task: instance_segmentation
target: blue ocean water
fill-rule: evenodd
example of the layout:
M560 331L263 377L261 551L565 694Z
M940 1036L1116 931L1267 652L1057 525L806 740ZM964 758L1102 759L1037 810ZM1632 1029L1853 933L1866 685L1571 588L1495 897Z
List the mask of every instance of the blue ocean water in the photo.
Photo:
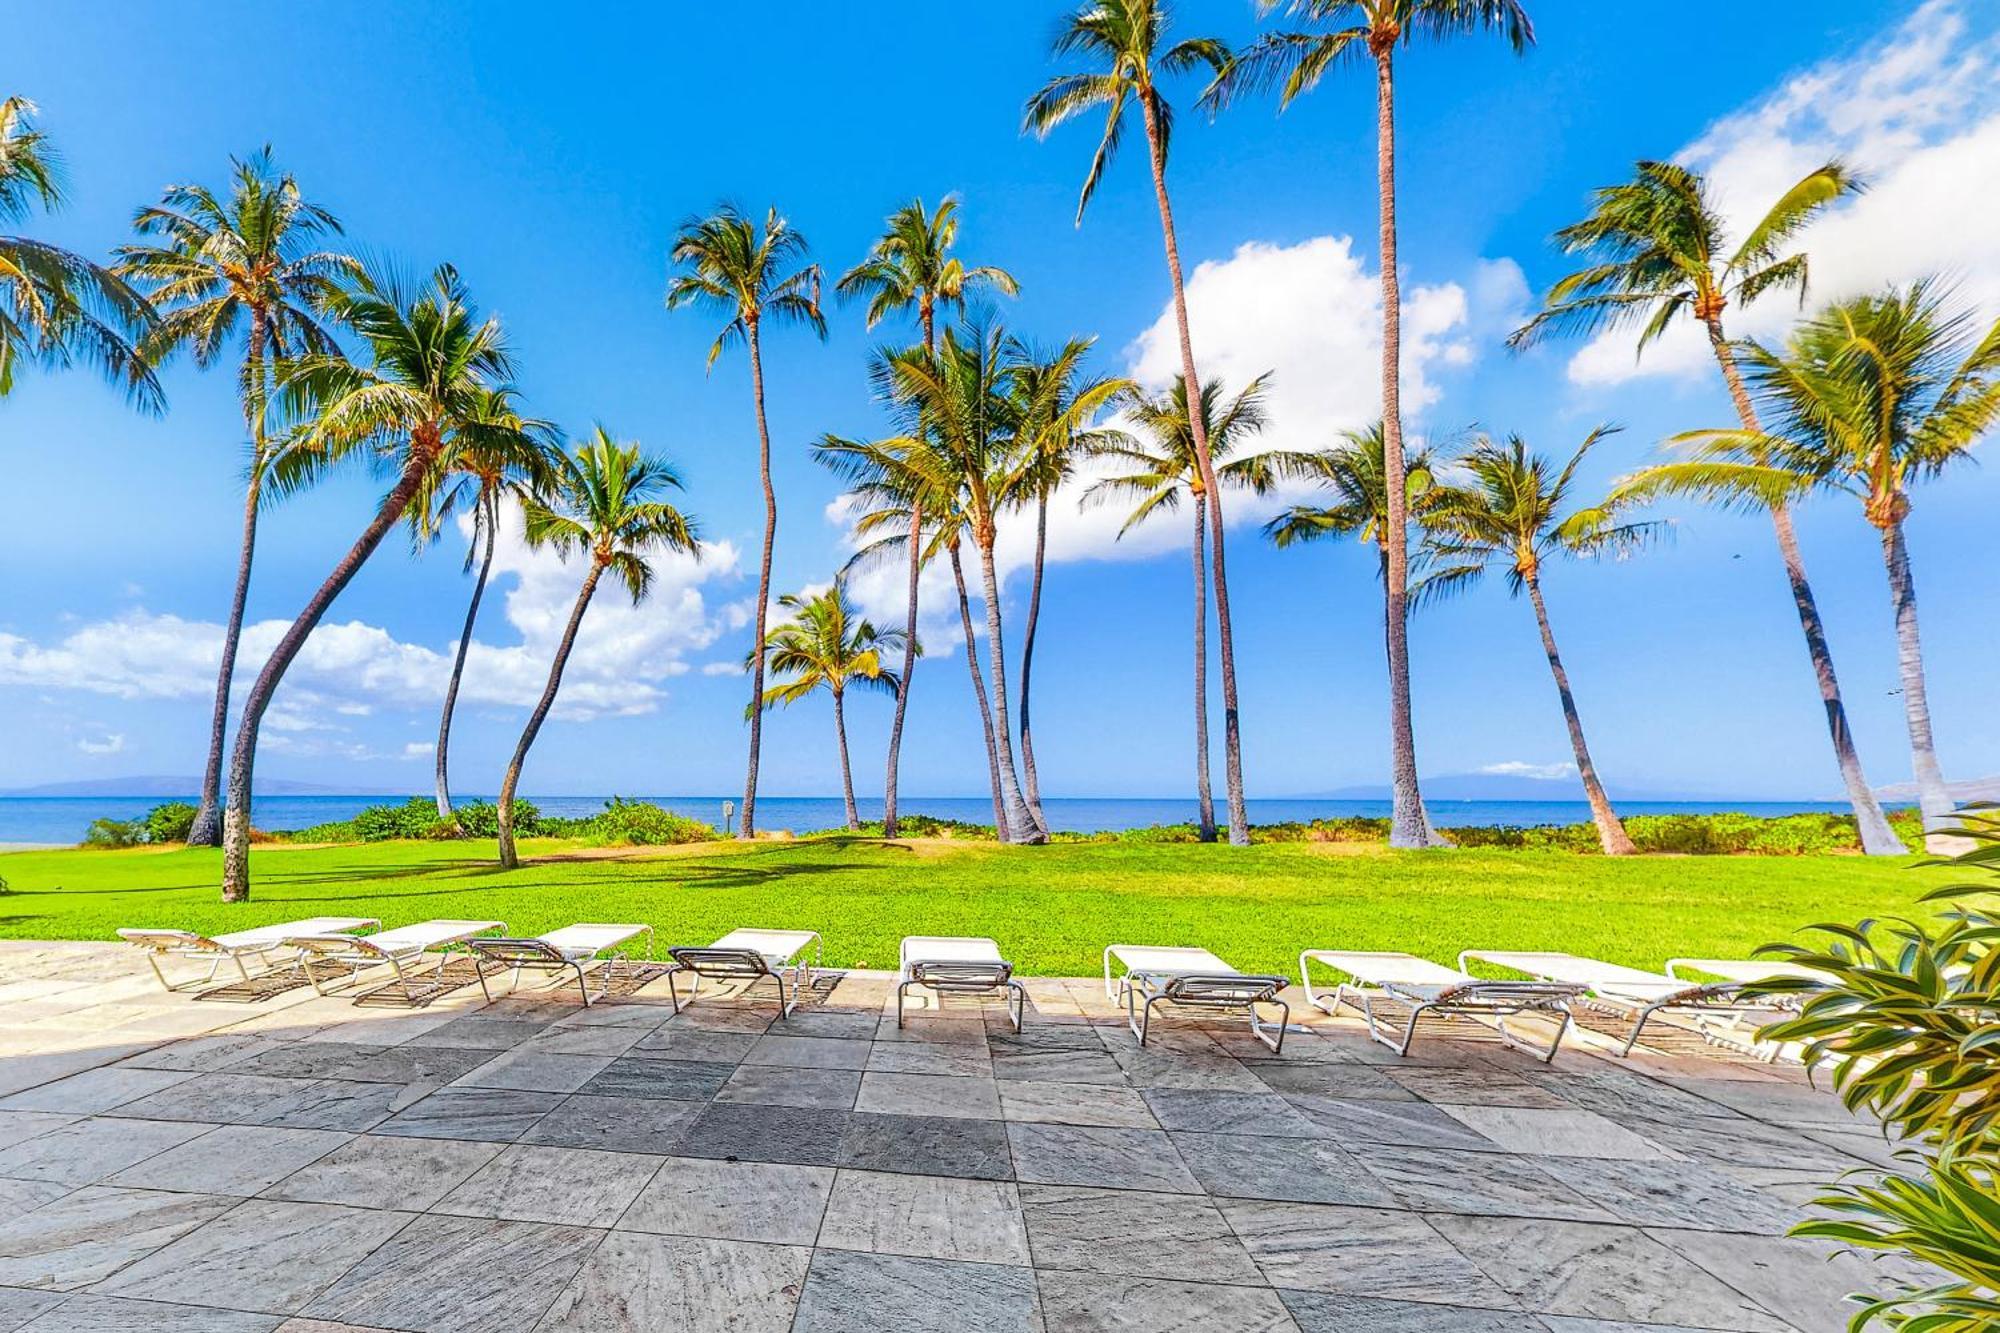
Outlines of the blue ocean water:
M144 815L164 797L0 797L0 844L68 845L78 843L95 818L133 819ZM1194 821L1193 799L1060 798L1043 801L1052 829L1082 833ZM1585 822L1591 817L1584 801L1431 800L1428 807L1436 824L1526 826ZM290 830L351 817L362 808L399 799L379 796L263 796L254 803L254 823L264 830ZM1274 823L1346 816L1385 817L1391 812L1387 800L1254 799L1246 802L1251 823ZM842 804L838 798L759 796L759 828L802 832L834 828L845 822ZM1846 806L1829 802L1633 802L1619 802L1621 814L1711 813L1733 811L1770 816L1810 811L1842 811ZM990 825L993 811L989 798L904 798L901 811ZM644 797L681 814L722 826L725 796ZM605 797L530 797L544 813L572 817L592 815L604 807ZM880 799L858 801L864 821L881 818Z

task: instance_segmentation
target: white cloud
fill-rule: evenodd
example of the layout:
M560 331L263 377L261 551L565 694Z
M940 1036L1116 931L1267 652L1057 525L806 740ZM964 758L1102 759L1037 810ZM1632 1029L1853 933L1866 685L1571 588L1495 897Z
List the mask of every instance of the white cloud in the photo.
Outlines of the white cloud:
M1883 40L1793 76L1774 92L1714 123L1676 159L1708 174L1720 210L1738 236L1785 188L1830 157L1839 156L1867 179L1867 192L1827 212L1795 241L1810 256L1814 304L1939 272L1958 282L1961 294L1992 316L2000 313L2000 231L1989 223L2000 207L2000 30L1972 35L1962 0L1931 0ZM1712 355L1693 324L1685 322L1636 361L1630 330L1606 332L1579 350L1569 364L1569 379L1583 385L1616 384L1643 375L1713 375ZM1731 319L1732 335L1779 337L1798 311L1786 296L1776 295Z
M1536 764L1523 761L1504 761L1481 766L1476 772L1486 775L1519 777L1543 780L1557 780L1576 777L1578 773L1577 766L1572 762L1545 764Z
M720 661L714 661L703 664L700 670L702 675L708 677L744 675L744 667L740 662Z
M434 755L436 751L435 742L408 742L402 747L401 757L405 759L417 759L428 758Z
M82 738L77 741L76 748L82 753L92 756L101 756L119 753L124 749L126 737L120 733L108 733L99 738Z

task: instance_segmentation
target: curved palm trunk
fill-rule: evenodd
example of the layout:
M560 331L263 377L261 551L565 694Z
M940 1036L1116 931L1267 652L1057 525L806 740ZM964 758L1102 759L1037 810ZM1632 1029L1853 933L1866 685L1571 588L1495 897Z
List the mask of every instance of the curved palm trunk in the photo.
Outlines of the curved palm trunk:
M222 840L220 797L231 689L255 550L261 486L261 460L254 461L246 495L238 569L225 633L211 717L210 745L197 810L187 841L188 846L217 846Z
M1192 554L1195 597L1195 614L1193 628L1194 669L1194 721L1199 840L1204 843L1215 842L1216 828L1211 784L1207 703L1207 653L1206 636L1207 602L1206 543L1206 492L1198 492L1194 497L1194 535Z
M1588 749L1566 670L1562 663L1550 623L1538 578L1529 575L1525 582L1536 617L1543 645L1557 688L1575 759L1604 853L1608 855L1630 855L1637 850L1611 806L1600 782Z
M910 686L918 649L917 625L919 608L919 586L922 563L921 539L923 510L921 499L912 502L909 540L910 556L907 580L907 597L904 662L897 686L891 731L888 739L884 796L884 838L895 838L898 832L898 782L900 749Z
M1950 835L1958 827L1953 817L1956 805L1948 790L1935 750L1928 702L1914 583L1900 516L1881 526L1882 542L1892 600L1898 648L1898 662L1913 768L1926 835L1926 849L1935 854L1958 854L1974 845L1969 839Z
M450 730L465 663L479 610L495 553L497 520L497 502L493 496L481 496L481 510L485 519L485 548L455 654L443 704L435 750L436 804L440 820L450 821L453 817L449 790L448 761Z
M958 547L949 547L950 561L955 581L967 662L984 733L997 838L1003 843L1011 840L1010 822L1002 787L993 719L983 676L977 658L977 643L969 608L969 597Z
M1387 608L1385 625L1390 699L1392 817L1389 845L1403 849L1438 845L1422 800L1415 748L1408 643L1408 560L1406 471L1400 408L1400 294L1395 164L1393 46L1383 46L1376 54L1377 81L1379 236L1383 308L1382 385L1386 519L1384 527Z
M573 649L579 629L604 567L594 561L584 581L558 646L543 692L524 729L503 780L498 805L498 854L501 865L509 870L519 865L513 829L514 803L525 759L557 696L568 657Z
M749 744L744 796L739 823L739 836L746 839L754 837L756 796L760 758L765 666L765 653L770 581L777 512L770 465L770 448L758 326L754 318L746 321L748 346L759 447L760 478L765 508L765 517L755 618L756 651L753 655L753 684L749 714Z
M249 848L252 780L257 739L262 718L287 670L325 613L394 526L402 520L419 487L437 446L432 442L426 447L413 447L412 456L392 490L384 498L374 518L316 592L280 640L247 695L229 768L225 817L222 900L226 902L246 901L250 897Z
M997 580L992 545L989 541L978 543L991 677L995 747L1009 827L1016 833L1015 841L1036 845L1047 841L1026 806L1020 788L1014 758L1006 687L1004 646Z
M1041 803L1037 771L1032 745L1032 730L1030 716L1030 693L1032 662L1036 637L1045 563L1048 496L1044 494L1038 498L1036 537L1028 612L1024 628L1020 689L1020 725L1023 796L1026 810L1036 830L1046 839L1049 831Z
M1835 757L1856 821L1862 849L1868 855L1904 855L1908 850L1894 832L1864 774L1847 717L1828 642L1787 506L1777 505L1770 509L1775 535L1823 705ZM1718 316L1705 321L1708 335L1738 417L1745 430L1761 431L1759 421Z
M854 794L844 716L844 697L842 691L836 689L833 693L833 709L841 774L847 828L851 831L859 831L860 820Z
M1231 617L1226 574L1224 526L1220 494L1209 448L1207 425L1198 409L1201 399L1187 312L1184 282L1170 200L1165 181L1163 151L1158 113L1149 92L1141 98L1156 197L1170 277L1187 402L1196 409L1189 412L1191 435L1202 481L1209 498L1208 514L1213 555L1218 647L1224 711L1225 775L1230 841L1234 845L1248 845L1249 836L1241 767L1240 724Z

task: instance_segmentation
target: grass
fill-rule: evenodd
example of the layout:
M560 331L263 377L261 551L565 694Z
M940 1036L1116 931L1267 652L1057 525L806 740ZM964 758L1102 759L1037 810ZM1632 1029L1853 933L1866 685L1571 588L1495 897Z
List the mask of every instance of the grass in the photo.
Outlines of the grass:
M1567 950L1652 967L1675 955L1739 956L1815 922L1928 911L1915 899L1952 876L1908 858L1884 861L1850 856L1605 858L1529 851L1390 852L1382 847L1299 844L1249 847L1093 844L1026 848L837 837L797 842L721 843L608 854L549 840L523 844L532 861L509 873L497 869L491 843L384 843L318 847L260 846L253 855L254 901L230 906L217 900L221 856L214 850L44 851L1 854L0 937L106 940L117 926L177 926L213 933L317 914L378 915L388 927L428 918L502 918L524 935L576 921L646 921L656 926L660 943L703 943L738 925L819 928L830 965L893 967L902 934L990 934L1029 975L1092 975L1108 943L1204 944L1245 970L1291 971L1303 947L1406 949L1447 962L1463 947Z

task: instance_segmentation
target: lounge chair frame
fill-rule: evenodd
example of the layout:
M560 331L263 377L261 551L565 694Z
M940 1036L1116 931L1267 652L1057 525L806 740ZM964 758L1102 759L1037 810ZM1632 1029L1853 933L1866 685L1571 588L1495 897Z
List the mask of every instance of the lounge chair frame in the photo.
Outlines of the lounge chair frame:
M805 931L789 956L773 967L772 956L754 947L724 943L735 934L708 946L679 946L668 949L675 965L667 974L670 1002L676 1015L697 998L702 979L744 981L746 992L763 979L772 979L778 990L780 1018L788 1018L798 1004L801 991L810 985L817 971L823 969L823 942L817 931ZM681 998L675 979L681 971L691 975L685 1004ZM803 952L807 941L813 945L813 963L791 962Z
M565 948L554 937L562 936L562 929L541 937L487 937L466 940L466 947L478 960L478 979L485 1002L493 1003L486 963L499 964L497 970L511 970L510 990L519 990L523 970L554 974L550 986L566 983L568 973L574 976L585 1008L607 997L619 978L619 963L627 957L612 951L643 935L646 941L646 958L652 958L653 930L649 924L626 927L587 926L565 928L571 930L626 931L622 936L605 935L605 942L585 951L583 946ZM609 951L610 955L597 970L601 983L593 997L586 965Z
M1761 1043L1770 1049L1761 1050L1753 1032L1748 1040L1718 1031L1716 1020L1725 1020L1720 1026L1739 1028L1745 1015L1771 1012L1785 1007L1774 996L1745 1001L1741 994L1750 983L1741 981L1698 983L1660 974L1657 996L1623 992L1616 981L1578 982L1586 989L1578 1002L1597 1012L1632 1019L1633 1029L1623 1040L1609 1039L1615 1056L1629 1059L1651 1021L1662 1014L1687 1014L1693 1018L1693 1031L1715 1045L1738 1048L1770 1064L1779 1059L1780 1047L1775 1043ZM1519 955L1501 951L1467 950L1458 957L1461 971L1469 958L1536 974ZM1653 987L1635 979L1630 985Z
M121 939L143 949L156 979L168 993L199 989L214 982L225 963L233 963L244 983L253 979L244 959L254 957L261 961L283 947L287 931L318 926L322 933L335 933L335 922L345 923L340 929L351 931L376 928L381 924L376 918L316 918L307 921L284 923L216 936L205 936L196 932L169 928L120 928L116 932ZM210 963L206 975L177 983L168 980L159 962L165 956L204 958Z
M1025 988L1013 977L1013 965L999 956L997 946L988 940L968 938L914 937L903 941L904 954L896 992L896 1019L899 1030L905 1023L905 998L910 989L920 987L939 993L980 993L1001 990L1011 1025L1016 1033L1022 1029L1027 999ZM992 957L929 958L907 956L912 944L920 947L935 944L963 946L972 945L991 946Z
M400 941L384 946L382 937L317 934L287 936L284 944L297 950L296 965L319 996L328 996L356 983L361 974L374 966L389 966L391 979L354 993L356 1003L395 991L407 1005L419 1005L453 988L442 979L448 957L444 950L488 931L505 931L506 923L498 921L466 921L448 923L463 928L453 935L436 934L404 945ZM330 983L321 979L320 968L335 969L335 980ZM436 958L428 968L422 965L427 954Z
M1407 1056L1422 1018L1429 1013L1490 1016L1503 1044L1551 1063L1574 1024L1570 1003L1585 992L1583 986L1565 983L1488 981L1467 976L1463 987L1408 987L1392 981L1372 980L1338 966L1324 956L1335 951L1309 950L1300 954L1300 979L1308 1004L1336 1018L1344 1005L1360 1011L1371 1037L1402 1056ZM1552 1040L1544 1045L1522 1039L1508 1030L1506 1019L1526 1013L1544 1013L1559 1016L1558 1028ZM1314 991L1308 964L1316 961L1333 972L1345 972L1351 981L1337 981L1331 993ZM1409 1010L1399 1032L1385 1027L1374 1010L1376 1000L1387 999Z
M1158 1005L1246 1014L1253 1036L1275 1054L1280 1054L1291 1011L1288 1003L1278 997L1290 979L1270 974L1248 974L1235 971L1214 955L1199 951L1222 968L1177 970L1130 968L1115 979L1111 973L1114 959L1124 965L1123 950L1140 951L1135 946L1115 944L1104 949L1103 964L1107 996L1123 1002L1129 1026L1143 1048L1147 1040L1153 1010ZM1274 1006L1280 1011L1276 1025L1267 1024L1256 1011L1259 1004Z

